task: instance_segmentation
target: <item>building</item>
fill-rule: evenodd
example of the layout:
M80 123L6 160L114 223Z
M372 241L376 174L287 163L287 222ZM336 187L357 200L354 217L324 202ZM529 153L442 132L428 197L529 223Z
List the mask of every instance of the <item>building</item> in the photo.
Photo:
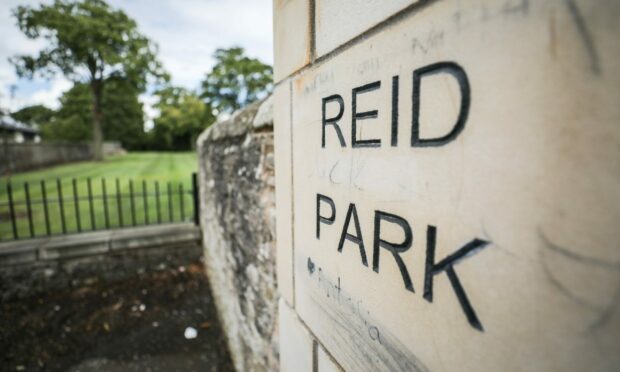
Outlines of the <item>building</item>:
M2 142L15 143L40 143L40 130L35 127L31 127L23 123L18 121L7 115L2 115L0 118L0 138Z

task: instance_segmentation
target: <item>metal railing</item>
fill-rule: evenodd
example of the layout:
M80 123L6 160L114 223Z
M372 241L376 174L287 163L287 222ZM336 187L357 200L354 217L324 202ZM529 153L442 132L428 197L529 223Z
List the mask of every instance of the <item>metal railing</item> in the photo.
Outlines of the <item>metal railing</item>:
M59 179L52 181L26 182L19 184L7 180L5 190L0 190L0 241L92 231L155 224L192 221L199 225L199 207L197 175L193 172L189 184L116 178L111 182L107 178Z

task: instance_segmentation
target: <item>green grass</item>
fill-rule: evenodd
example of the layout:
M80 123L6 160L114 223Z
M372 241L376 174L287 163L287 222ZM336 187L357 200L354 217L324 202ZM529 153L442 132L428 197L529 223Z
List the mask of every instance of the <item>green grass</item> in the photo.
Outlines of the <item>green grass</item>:
M65 232L78 232L77 213L78 211L81 231L92 230L91 211L88 199L88 179L91 179L91 191L93 196L92 211L95 229L113 228L133 225L133 215L138 226L148 223L191 220L193 213L191 174L197 171L197 155L193 153L134 153L106 158L103 162L80 162L34 171L15 174L10 177L0 177L0 240L13 240L13 233L8 202L8 184L10 179L15 210L19 238L30 238L30 228L26 203L25 183L29 187L34 234L39 237L47 234L41 181L45 181L45 186L51 235L63 232L57 180L61 180L62 198L64 202ZM107 199L107 224L103 194L102 179L105 179ZM73 182L74 178L79 199L77 211L74 196ZM133 214L130 193L130 181L133 182L134 202ZM156 181L159 185L159 214L157 210L157 198L155 194ZM168 198L168 185L170 185L172 198ZM118 178L120 194L117 194L116 184ZM143 184L146 184L146 199L143 193ZM180 215L182 205L184 210L184 216ZM118 202L120 196L120 209Z

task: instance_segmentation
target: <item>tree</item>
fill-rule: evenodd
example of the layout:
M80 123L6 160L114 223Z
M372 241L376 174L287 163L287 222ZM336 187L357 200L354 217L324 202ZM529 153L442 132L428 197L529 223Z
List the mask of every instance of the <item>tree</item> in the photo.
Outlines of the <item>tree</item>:
M104 97L102 105L104 116L104 129L103 133L106 140L115 140L121 142L124 148L130 150L134 150L141 149L144 145L146 134L144 130L144 116L143 105L138 98L140 92L131 84L125 80L115 79L111 79L106 85L104 92Z
M214 55L216 62L211 72L207 73L205 79L202 83L202 92L201 97L218 113L230 113L252 102L265 97L272 90L272 67L263 63L257 59L247 57L243 48L239 47L233 47L228 49L217 49Z
M92 127L90 124L92 120L92 113L89 107L92 100L90 96L90 90L87 84L75 84L72 88L65 92L59 99L61 106L49 123L41 126L41 135L44 140L65 141L85 141L92 137Z
M105 83L112 78L125 79L138 89L143 91L149 80L167 79L167 75L156 57L156 46L148 39L138 32L136 22L127 16L123 11L110 8L103 0L55 0L52 5L40 5L37 9L26 6L18 6L13 12L20 30L30 39L45 38L50 44L36 56L17 56L11 59L19 76L31 77L36 73L48 77L60 72L69 79L77 83L88 83L92 97L92 130L95 159L102 159L103 119L102 103Z
M25 107L11 114L11 117L16 120L31 126L36 125L40 126L50 122L55 112L51 109L43 105L34 105Z
M197 94L178 87L168 87L156 93L160 100L154 107L160 111L159 117L154 120L154 127L151 134L154 147L159 150L172 150L179 151L192 149L196 141L197 137L201 132L215 121L211 108L203 102Z
M141 149L145 138L143 108L138 99L139 91L127 81L120 79L109 79L105 84L101 106L103 114L103 137L107 140L116 140L121 142L125 149ZM47 140L84 141L92 136L92 112L89 108L89 104L92 100L89 85L78 83L60 97L61 107L54 115L50 123L42 126L42 137Z

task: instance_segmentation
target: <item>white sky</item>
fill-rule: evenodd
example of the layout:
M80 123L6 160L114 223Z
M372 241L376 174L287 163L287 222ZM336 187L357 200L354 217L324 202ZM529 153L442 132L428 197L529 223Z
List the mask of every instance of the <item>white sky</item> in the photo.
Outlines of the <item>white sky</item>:
M249 55L269 64L273 64L272 41L272 0L107 0L115 8L121 8L131 17L137 21L140 31L159 45L159 57L172 78L172 83L191 89L196 89L213 64L211 56L217 47L243 46ZM52 108L58 108L58 96L71 87L71 83L59 76L49 81L37 78L31 81L17 78L14 68L7 59L16 54L33 54L45 45L45 41L30 41L19 32L10 11L18 5L37 5L41 0L0 0L0 107L15 110L28 105L43 104ZM152 117L151 97L145 96L141 99L145 104L146 115ZM15 86L15 94L11 98L11 86Z

